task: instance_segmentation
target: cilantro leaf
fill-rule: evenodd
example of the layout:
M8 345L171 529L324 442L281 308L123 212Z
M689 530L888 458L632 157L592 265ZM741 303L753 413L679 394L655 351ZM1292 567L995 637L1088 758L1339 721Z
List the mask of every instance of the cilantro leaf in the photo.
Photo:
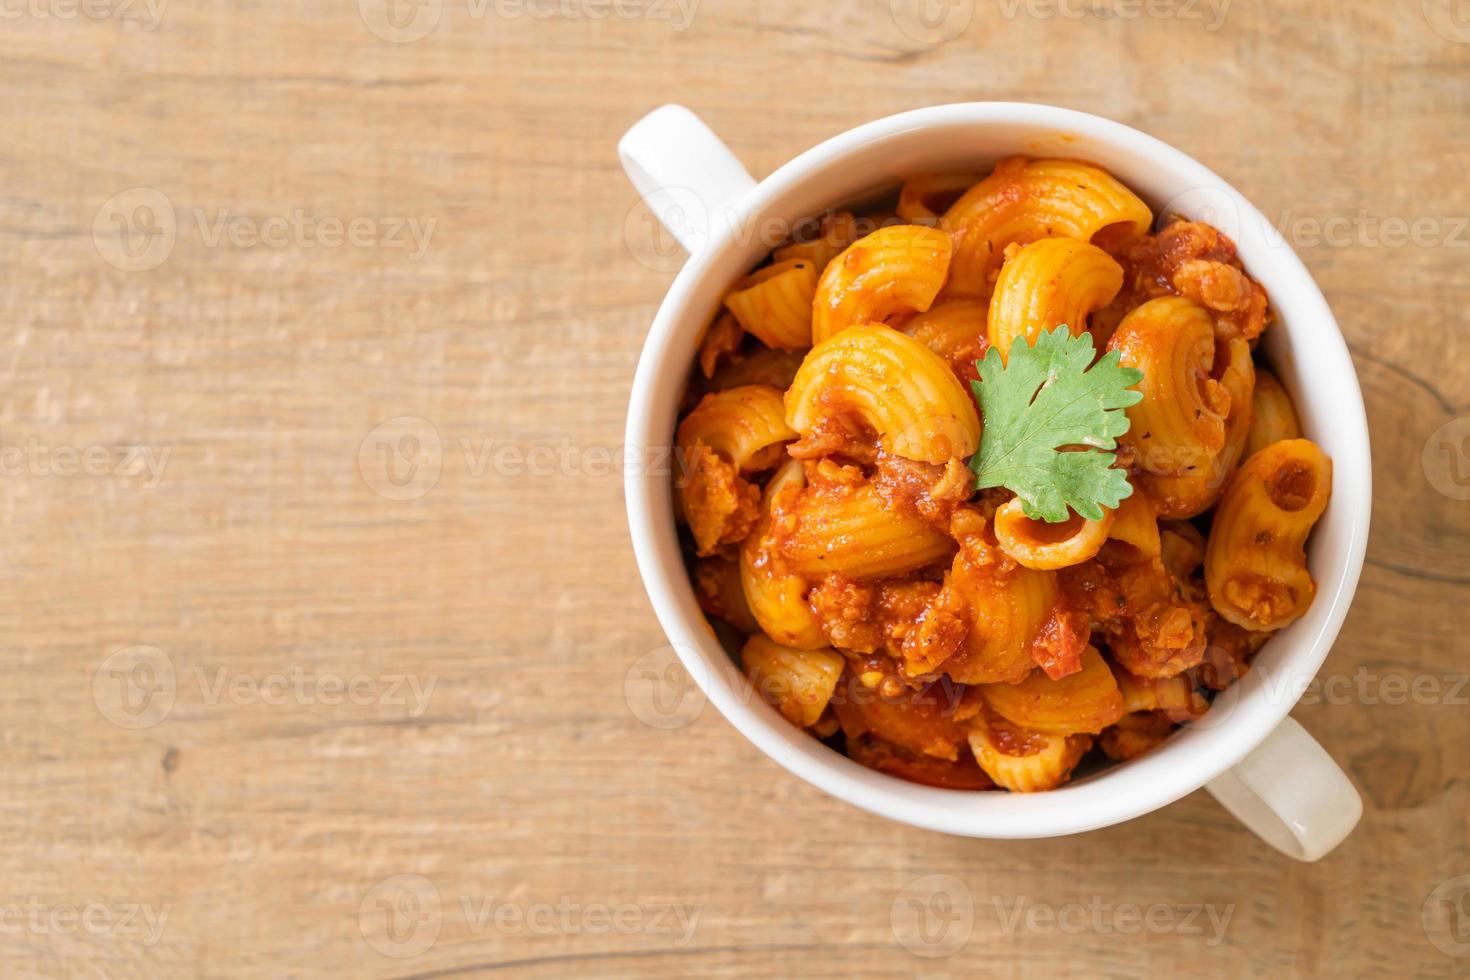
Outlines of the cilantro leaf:
M977 365L980 381L971 383L984 420L981 445L970 461L978 489L1002 486L1016 493L1026 516L1056 524L1069 519L1068 508L1090 521L1103 518L1103 507L1114 508L1133 492L1124 472L1113 467L1117 437L1127 432L1130 423L1123 410L1141 400L1142 394L1130 388L1143 379L1143 372L1119 364L1120 352L1110 351L1094 364L1093 338L1086 331L1074 338L1065 325L1039 335L1033 347L1018 339L1003 364L999 349L992 347Z

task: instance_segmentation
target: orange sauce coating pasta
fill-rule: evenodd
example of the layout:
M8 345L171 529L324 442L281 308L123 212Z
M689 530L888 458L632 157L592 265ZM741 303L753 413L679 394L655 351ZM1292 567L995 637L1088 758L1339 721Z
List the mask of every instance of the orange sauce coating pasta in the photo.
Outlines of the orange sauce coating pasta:
M910 782L962 791L1043 791L1064 783L1080 765L1137 758L1207 711L1210 697L1237 680L1276 626L1302 614L1313 593L1299 550L1329 493L1329 464L1317 461L1309 507L1292 499L1290 475L1321 455L1299 436L1289 398L1253 351L1272 318L1266 292L1246 271L1231 240L1207 224L1174 219L1153 234L1148 206L1106 172L1082 161L1014 159L987 173L919 175L903 186L893 212L830 211L738 283L705 334L682 409L677 504L700 606L745 642L746 671L780 715L865 766ZM1048 525L1024 516L1010 490L976 491L967 462L986 423L968 403L976 361L993 344L1024 343L1060 317L1102 351L1111 342L1146 371L1134 430L1117 452L1135 493L1101 520ZM1220 536L1246 534L1279 547L1250 564L1232 559Z

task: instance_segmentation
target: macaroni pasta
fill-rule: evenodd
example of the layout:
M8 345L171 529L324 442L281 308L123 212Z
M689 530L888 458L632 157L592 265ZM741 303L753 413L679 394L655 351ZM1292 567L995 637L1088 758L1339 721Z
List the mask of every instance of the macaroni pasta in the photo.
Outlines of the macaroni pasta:
M1243 268L1230 241L1209 225L1175 220L1154 232L1150 208L1109 174L1082 161L1014 158L986 173L917 175L876 211L833 210L807 222L761 266L732 284L701 342L676 430L676 505L696 597L758 694L787 720L864 765L898 778L957 791L1037 792L1057 788L1079 769L1135 759L1208 712L1212 697L1239 678L1270 634L1303 616L1316 592L1305 555L1309 534L1329 503L1332 464L1303 433L1290 397L1262 360L1257 340L1272 318L1265 291ZM1018 495L1000 486L977 491L971 459L1009 452L1002 403L986 400L994 441L981 453L987 423L978 408L979 362L993 346L1002 357L1062 325L1143 374L1115 455L1099 465L1132 492L1092 521L1065 507L1033 519Z

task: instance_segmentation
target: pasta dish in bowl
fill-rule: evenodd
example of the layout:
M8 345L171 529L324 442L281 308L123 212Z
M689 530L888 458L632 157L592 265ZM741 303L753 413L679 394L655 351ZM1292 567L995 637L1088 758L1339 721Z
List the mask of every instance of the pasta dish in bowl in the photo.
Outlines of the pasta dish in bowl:
M905 182L888 208L817 215L730 290L703 338L676 435L677 490L689 564L702 606L756 688L787 720L864 765L929 786L1033 792L1058 787L1090 753L1122 761L1149 751L1244 673L1262 642L1303 614L1316 593L1302 546L1330 498L1330 460L1302 434L1291 400L1255 349L1272 316L1265 290L1247 274L1230 239L1208 224L1175 219L1154 233L1150 207L1102 168L1074 160L1007 158L988 173L920 175Z
M672 651L711 704L757 747L796 775L854 805L915 826L981 838L1067 835L1132 819L1203 787L1268 843L1304 861L1323 856L1349 833L1362 811L1357 791L1329 755L1288 713L1331 649L1361 573L1371 506L1371 465L1362 397L1343 337L1307 269L1247 200L1207 168L1163 142L1109 120L1044 105L974 103L915 110L858 127L803 153L758 183L692 112L670 104L639 120L619 143L619 156L645 207L689 253L650 327L629 400L625 489L632 542L645 587Z

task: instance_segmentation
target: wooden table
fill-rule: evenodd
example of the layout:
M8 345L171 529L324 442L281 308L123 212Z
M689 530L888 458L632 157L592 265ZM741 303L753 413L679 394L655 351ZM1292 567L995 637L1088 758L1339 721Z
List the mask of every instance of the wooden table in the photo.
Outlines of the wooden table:
M2 6L0 408L5 754L0 820L0 973L170 977L250 975L717 975L1460 976L1470 969L1470 767L1465 615L1470 599L1470 345L1469 32L1446 0L1256 2L964 0L920 18L907 0L598 5L597 0L429 0L388 10L380 0L304 3L19 0ZM615 457L640 340L678 262L645 249L614 141L644 111L674 99L701 113L757 175L853 124L910 107L972 99L1033 99L1105 114L1149 131L1209 163L1260 204L1296 246L1331 300L1353 349L1373 420L1378 506L1363 587L1319 689L1294 714L1354 776L1367 808L1359 831L1320 865L1292 864L1252 837L1203 792L1128 825L1063 840L1000 844L921 833L862 813L790 777L696 700L671 731L652 726L640 679L663 643L629 550ZM971 921L923 946L912 916L969 901Z

